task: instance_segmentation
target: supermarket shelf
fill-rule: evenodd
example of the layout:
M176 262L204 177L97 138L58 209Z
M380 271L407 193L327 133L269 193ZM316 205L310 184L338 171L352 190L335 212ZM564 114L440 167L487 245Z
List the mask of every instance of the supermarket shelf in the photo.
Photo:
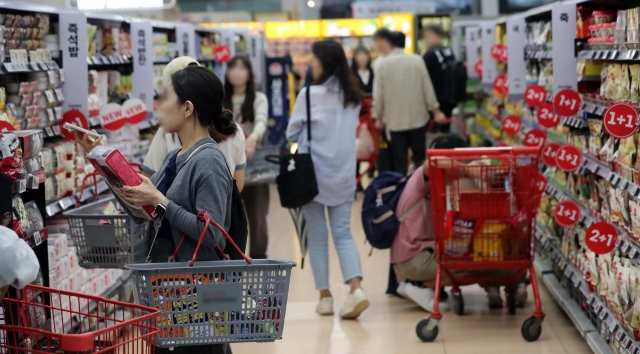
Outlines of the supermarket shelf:
M536 255L534 262L534 268L537 274L540 276L547 273L553 272L553 269Z
M606 110L609 106L609 104L602 102L598 103L594 102L590 102L586 101L588 102L583 102L582 106L582 110L588 113L595 114L601 116L603 115Z
M574 324L580 333L584 338L589 333L595 331L595 327L594 326L582 311L577 303L573 300L562 286L554 274L548 273L550 274L544 274L542 278L543 282L552 295Z
M128 281L128 277L126 278L118 278L115 283L100 295L101 297L108 298L110 297L118 290ZM79 323L74 315L71 319L71 321L64 323L64 333L70 333L72 329L72 323L74 322ZM92 301L88 305L88 309L83 309L78 312L82 313L89 313L93 312L96 308L98 302Z
M577 81L580 82L601 82L601 77L598 75L580 75L577 77Z
M138 124L138 129L141 130L148 129L154 127L156 127L159 123L159 117L158 115L154 113L153 116L149 117L142 122Z
M83 192L72 196L63 197L63 198L57 201L50 203L46 206L46 210L48 217L52 216L68 209L76 205L76 201L84 202L96 196L94 189L92 184L87 186ZM108 187L105 181L100 181L97 185L98 195L108 190Z
M197 58L198 61L201 62L215 61L214 57L212 56L206 56L198 55Z
M477 124L474 124L471 131L486 140L490 142L495 146L499 144L500 140L495 137L488 132L485 128L480 126L476 123Z
M164 56L155 56L154 59L154 64L166 64L170 62L174 58L168 55Z
M497 118L493 115L488 112L484 109L480 109L478 112L484 117L490 120L494 128L502 130L502 122Z
M6 62L2 64L0 68L1 74L23 72L34 72L52 70L60 69L59 65L54 61L44 62L23 64Z
M119 65L123 65L132 64L132 56L111 55L107 56L103 55L98 55L91 57L87 57L87 64L91 66L96 66Z
M611 48L613 49L593 49L580 51L578 54L578 59L603 60L609 60L632 61L636 61L640 60L640 50L633 49L631 50L620 50Z
M534 60L540 60L549 59L549 61L552 57L552 52L547 50L532 50L528 51L525 51L525 59Z
M60 138L62 137L60 125L57 124L49 127L45 127L43 130L43 137L46 138Z
M561 121L561 124L571 127L579 129L583 129L588 127L588 122L585 121L580 115L576 115L576 116L567 117L563 117Z
M594 353L603 354L614 354L610 348L607 344L605 340L596 332L589 332L585 337L587 343ZM628 353L635 353L631 349Z

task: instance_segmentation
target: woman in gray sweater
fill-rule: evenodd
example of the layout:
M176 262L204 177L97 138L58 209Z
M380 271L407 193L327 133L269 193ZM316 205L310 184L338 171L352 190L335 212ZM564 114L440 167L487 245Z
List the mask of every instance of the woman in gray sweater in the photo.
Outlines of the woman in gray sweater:
M192 258L205 223L197 220L196 215L201 211L207 211L210 218L228 230L230 226L233 180L223 154L211 136L217 134L232 136L236 133L237 126L233 121L231 112L222 108L224 91L220 79L211 71L203 67L190 66L173 74L171 84L167 88L166 97L159 106L160 124L167 133L177 133L183 146L169 152L160 168L150 179L141 175L143 182L138 186L124 188L126 201L137 206L155 206L160 218L154 224L156 232L152 234L151 262L167 262L183 233L188 236L180 248L176 261L185 262ZM197 255L199 261L220 259L215 250L216 245L224 248L226 239L219 230L211 225L202 246ZM176 347L172 354L190 354L203 353L212 354L229 352L226 344L205 345ZM99 140L94 143L89 142L86 136L76 135L76 139L89 151L99 144ZM157 348L157 353L169 353L169 349Z

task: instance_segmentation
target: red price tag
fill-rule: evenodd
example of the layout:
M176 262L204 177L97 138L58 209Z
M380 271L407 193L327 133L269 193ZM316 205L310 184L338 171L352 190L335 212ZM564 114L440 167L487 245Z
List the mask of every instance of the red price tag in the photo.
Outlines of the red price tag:
M554 112L552 103L545 103L538 108L537 112L537 116L538 122L542 127L549 128L553 128L557 126L560 122L560 117Z
M122 108L126 117L127 122L131 124L137 124L145 120L147 113L147 109L145 104L142 100L135 98L131 98L122 103Z
M480 76L482 76L482 61L478 61L475 65L474 69L476 73Z
M103 128L114 131L119 129L123 127L127 121L127 117L125 115L123 111L122 106L116 103L110 103L100 108L100 121Z
M614 226L605 222L598 222L589 227L586 234L586 246L592 251L597 254L607 254L614 250L616 246L618 237L618 233Z
M228 47L221 45L219 45L215 47L214 52L214 58L217 62L221 63L225 63L229 61L230 59L231 53Z
M547 99L547 93L545 88L539 85L529 85L525 91L524 97L525 101L529 106L534 107L539 107L545 103Z
M524 145L527 146L543 146L546 142L546 133L538 129L533 129L526 133L526 134L524 138Z
M513 115L512 115L505 118L502 123L502 128L505 133L509 135L513 135L517 134L520 130L522 123L520 117Z
M556 156L556 165L561 169L566 172L572 172L578 169L582 164L583 160L583 156L581 151L577 147L570 145L564 145L557 151Z
M535 186L538 193L541 194L545 192L547 185L547 179L542 174L538 174L536 178L536 182Z
M508 93L508 81L506 76L504 75L498 75L494 81L494 89L501 93L506 94Z
M16 130L14 126L10 123L6 121L0 121L0 132L3 132L12 131Z
M503 45L503 49L499 59L497 59L503 62L506 63L508 62L508 50L506 45Z
M618 138L625 138L630 136L635 133L638 127L638 112L630 105L622 103L618 103L609 107L605 112L603 118L604 129L612 136Z
M502 59L504 49L504 45L500 44L494 44L491 49L490 52L491 57L496 60L499 61Z
M542 159L545 164L550 167L556 167L556 157L557 151L561 148L560 144L553 142L549 142L551 143L547 143L542 152Z
M83 113L77 110L71 110L64 113L61 121L60 126L62 126L66 123L70 123L85 129L89 129L89 125L87 119ZM65 129L61 129L61 134L66 138L71 141L75 141L75 138L72 132Z
M565 89L557 93L555 97L553 106L555 110L559 115L564 116L571 116L576 115L579 111L581 107L582 103L580 95L575 91L571 89Z
M577 203L568 199L557 204L554 211L554 218L559 225L566 227L568 227L578 223L581 218L581 212L579 207Z

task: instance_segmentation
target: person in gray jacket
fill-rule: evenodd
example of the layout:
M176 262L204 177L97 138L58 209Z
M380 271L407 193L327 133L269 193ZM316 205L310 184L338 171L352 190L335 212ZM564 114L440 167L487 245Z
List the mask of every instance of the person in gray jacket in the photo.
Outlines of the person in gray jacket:
M225 230L229 230L231 219L231 204L233 181L223 153L211 136L217 135L234 136L237 128L230 111L223 109L222 103L224 92L221 80L211 71L203 67L191 66L174 73L164 99L159 108L160 124L167 133L178 133L182 146L169 152L160 168L150 179L141 175L142 183L138 186L124 186L125 201L136 206L155 206L160 218L154 224L156 232L152 233L150 256L153 263L167 262L173 251L180 241L183 233L188 236L177 253L178 262L191 260L205 223L195 218L200 211L206 211L211 219L219 223ZM200 261L221 259L214 248L219 245L223 250L227 240L215 226L210 226L196 258ZM227 344L184 346L175 348L172 354L229 353ZM77 135L76 139L89 151L99 144L99 140L94 143L89 142L85 135ZM156 352L162 354L169 353L169 349L157 348Z

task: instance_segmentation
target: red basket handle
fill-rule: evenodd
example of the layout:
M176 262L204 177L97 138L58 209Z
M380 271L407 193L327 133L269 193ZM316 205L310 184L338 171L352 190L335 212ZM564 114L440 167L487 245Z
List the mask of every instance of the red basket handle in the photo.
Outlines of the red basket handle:
M96 177L100 174L96 171L95 170L94 172L87 174L83 179L79 193L79 197L76 200L76 207L79 207L81 203L81 199L84 191L85 190L86 182L88 178L93 177L93 182L95 191L94 195L94 199L95 201L98 197L97 181Z
M465 123L457 119L453 118L447 118L444 124L449 123L451 123L457 125L463 128L463 132L462 135L465 139L468 135L467 132L466 125ZM427 132L431 132L434 125L435 124L436 124L434 119L431 119L428 126L427 131Z
M209 217L207 211L202 211L197 214L196 218L201 221L205 222L204 228L197 245L192 258L190 262L189 261L189 266L193 267L200 247L204 239L209 228L210 224L212 224L222 232L228 242L230 242L237 252L239 252L247 263L248 264L252 263L251 259L246 256L239 248L233 240L224 229L223 227ZM181 239L169 261L172 262L176 259L177 253L184 241L187 236L186 234L183 234ZM215 249L221 254L224 259L228 259L228 258L218 244Z

